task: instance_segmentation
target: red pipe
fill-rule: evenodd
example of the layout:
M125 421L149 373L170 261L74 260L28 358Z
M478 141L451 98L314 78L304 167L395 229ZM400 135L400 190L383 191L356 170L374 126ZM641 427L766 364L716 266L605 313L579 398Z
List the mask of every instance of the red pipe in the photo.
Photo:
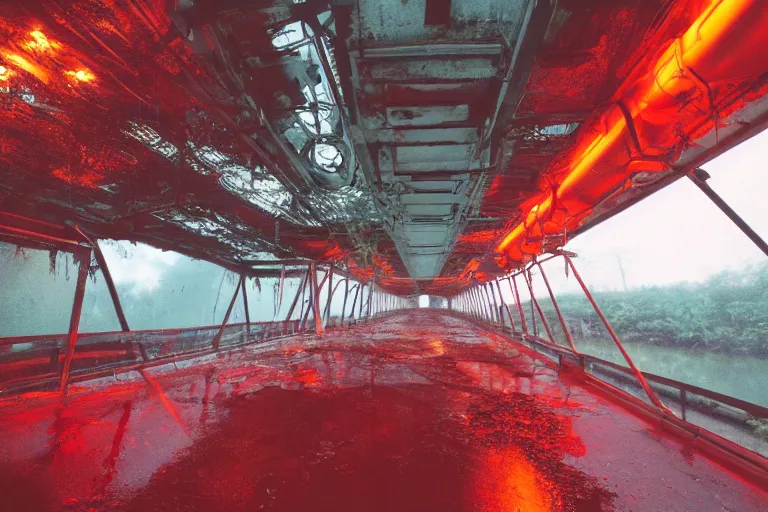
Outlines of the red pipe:
M737 111L742 108L724 87L718 89L720 96L715 97L708 83L719 83L739 79L746 85L768 71L768 60L759 55L760 49L768 47L768 10L762 0L712 0L685 33L670 42L666 48L648 51L649 57L621 86L612 99L612 107L602 113L597 122L584 123L580 139L565 168L548 169L549 176L557 181L555 187L548 186L521 207L523 221L511 230L497 247L497 251L506 257L499 262L508 269L543 251L542 241L546 236L574 231L587 219L595 206L607 196L631 185L626 181L633 173L668 171L691 141L716 128L713 116L725 111Z

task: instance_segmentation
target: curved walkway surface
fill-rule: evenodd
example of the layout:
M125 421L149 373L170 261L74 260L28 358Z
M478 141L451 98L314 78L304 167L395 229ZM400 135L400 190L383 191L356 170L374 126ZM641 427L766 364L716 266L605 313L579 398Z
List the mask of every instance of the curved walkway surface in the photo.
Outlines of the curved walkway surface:
M653 429L650 425L556 373L556 368L527 349L442 312L416 310L320 337L304 336L164 367L92 382L72 389L66 408L51 395L36 393L0 402L0 493L4 510L141 511L643 511L768 511L768 495Z

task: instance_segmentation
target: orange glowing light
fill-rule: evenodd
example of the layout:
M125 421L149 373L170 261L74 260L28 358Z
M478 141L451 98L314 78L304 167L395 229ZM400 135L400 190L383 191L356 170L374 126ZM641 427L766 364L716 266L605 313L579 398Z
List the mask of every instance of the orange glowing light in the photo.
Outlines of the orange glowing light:
M766 38L767 32L753 28L761 17L753 12L760 9L759 2L752 0L712 0L682 36L672 41L659 56L643 80L625 82L614 97L628 106L629 115L638 128L639 136L643 141L643 122L660 125L672 123L676 111L670 114L668 102L690 96L690 89L700 87L698 80L691 80L693 68L706 81L726 80L733 75L744 74L742 61L712 58L724 46L731 55L742 55L737 48L730 48L727 43L739 38L741 32L746 32L750 39L744 46L758 47ZM553 195L549 191L528 202L523 221L514 227L497 246L497 252L513 251L510 245L523 243L528 228L550 218L556 197L558 206L566 203L579 213L556 223L561 228L575 219L614 187L622 183L631 169L632 162L625 166L611 161L625 147L629 126L624 116L606 115L604 128L573 157L570 170L560 182ZM653 168L658 171L666 170L666 165Z
M0 81L6 81L10 78L11 74L10 70L4 66L0 65Z
M428 344L433 353L433 355L440 356L445 354L445 349L443 343L437 339L433 339Z
M556 508L560 501L557 491L549 480L535 467L528 461L523 453L517 447L508 447L503 450L490 453L484 457L483 463L482 482L479 486L482 495L478 497L481 502L488 500L492 502L501 510L511 510L531 512L548 512Z
M6 52L2 54L6 61L13 64L17 67L36 77L40 81L47 84L50 78L47 70L35 63L15 53Z
M25 42L25 47L30 50L43 53L58 50L61 46L58 42L48 39L46 35L40 30L35 30L29 33L33 40Z
M90 82L96 79L94 74L90 71L86 69L80 69L75 71L71 70L65 72L65 74L72 78L74 80L82 82Z

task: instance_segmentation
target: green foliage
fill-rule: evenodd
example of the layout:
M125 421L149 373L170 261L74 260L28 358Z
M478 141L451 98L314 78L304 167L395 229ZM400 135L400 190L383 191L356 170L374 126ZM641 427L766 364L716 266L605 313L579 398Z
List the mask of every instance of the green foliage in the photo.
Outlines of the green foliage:
M621 339L625 341L748 354L768 354L768 268L768 264L737 271L724 271L711 277L703 283L679 283L674 285L645 287L624 292L593 292L596 301ZM569 324L591 326L600 337L608 337L596 314L584 296L579 294L557 296L558 303ZM540 300L541 306L554 330L560 331L555 312L549 300ZM580 337L577 331L573 336Z

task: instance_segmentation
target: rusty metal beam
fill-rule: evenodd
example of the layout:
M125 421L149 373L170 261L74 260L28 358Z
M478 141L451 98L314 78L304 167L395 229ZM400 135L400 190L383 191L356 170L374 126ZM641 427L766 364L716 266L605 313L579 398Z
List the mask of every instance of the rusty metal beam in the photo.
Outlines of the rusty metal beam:
M212 345L215 350L219 350L220 341L227 324L230 316L233 309L239 292L243 282L243 274L240 277L232 298L230 302L219 330L215 336L213 340Z
M550 340L553 344L557 344L553 335L547 320L539 304L534 295L532 280L532 275L531 277L530 271L526 272L522 272L528 286L532 303L535 307L535 309L538 313L544 326L546 332Z
M554 294L543 268L540 263L537 263L552 302L567 341L574 353L578 353L578 352L575 346L574 340L566 324L565 320L557 302Z
M341 317L340 327L343 327L345 322L346 307L349 293L349 279L345 277L344 282L345 283L344 296Z
M520 297L517 285L515 275L508 277L508 281L510 288L514 295L517 308L521 319L522 327L522 331L523 335L527 335L528 333L527 323L525 317L524 310L520 301Z
M528 0L526 10L520 32L516 38L511 58L500 89L494 112L487 129L483 132L481 141L477 146L476 154L485 149L492 139L494 130L499 119L509 119L514 117L530 77L539 48L544 41L550 22L555 12L556 0Z
M686 176L718 207L753 243L768 257L768 245L728 204L705 182L711 176L702 169L697 168Z
M76 254L76 258L79 264L78 276L70 319L70 324L68 332L68 342L62 371L60 381L60 391L66 398L67 387L76 344L77 340L88 273L90 262L91 252L90 250L85 253Z
M652 403L663 411L668 411L650 386L643 375L633 362L631 358L624 348L616 333L598 306L592 295L576 269L571 259L568 255L563 255L581 287L584 293L596 312L632 371L645 391Z
M322 334L324 331L319 307L320 291L322 287L322 283L318 286L316 269L316 265L313 261L310 265L310 287L312 308L315 324L315 334ZM330 274L330 270L323 279L323 283Z
M493 282L495 282L498 293L499 296L505 310L510 321L510 327L513 332L516 330L514 321L507 303L504 301L500 285L499 279L497 279Z
M291 317L295 309L298 302L303 296L304 291L306 287L309 277L309 270L306 271L297 291L295 298L290 307L286 317L283 330L286 331L288 327ZM300 312L299 319L300 320L302 316ZM303 303L302 305L302 312L303 310Z
M107 263L99 244L97 240L93 240L75 224L74 228L85 240L92 248L95 258L104 278L108 288L118 320L121 326L121 330L126 332L130 331L130 329L122 307L116 287Z
M125 316L115 284L105 258L99 246L98 240L92 242L80 229L76 227L77 231L86 238L90 245L92 246L95 258L104 278L106 283L122 330L126 332L130 331L129 325Z
M245 276L241 274L241 281L240 281L243 297L245 313L247 334L250 336L251 330L251 325L247 293Z
M333 279L334 265L330 265L328 273L328 291L327 302L325 310L321 321L328 322L330 315L330 311L333 294L335 290L332 285L333 283Z

